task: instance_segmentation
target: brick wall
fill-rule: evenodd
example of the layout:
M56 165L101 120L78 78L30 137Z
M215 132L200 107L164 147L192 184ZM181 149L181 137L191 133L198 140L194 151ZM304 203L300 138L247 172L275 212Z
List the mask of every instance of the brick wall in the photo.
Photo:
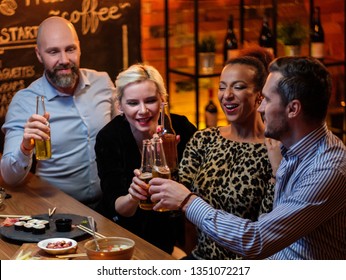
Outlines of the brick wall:
M164 74L165 69L164 65L165 61L164 42L164 0L142 0L142 51L144 61L149 63L155 66ZM193 2L192 0L170 0L170 12L172 16L170 19L170 32L175 35L171 41L172 67L179 66L193 65ZM199 0L200 12L199 11L200 38L206 35L213 34L217 40L217 62L222 63L222 44L226 29L227 17L232 13L235 17L235 31L239 39L239 25L237 20L239 16L238 0ZM340 38L344 38L344 0L315 0L315 5L321 6L322 16L322 21L325 33L326 48L327 54L344 60L345 40ZM246 1L247 5L246 9L245 34L246 44L251 44L257 41L258 34L261 22L261 16L271 0ZM278 21L285 18L299 18L308 25L309 0L279 0ZM308 54L308 43L303 46L303 54ZM278 43L278 55L283 55L282 46ZM261 5L257 5L260 1Z
M170 34L175 34L170 39L171 67L188 66L194 66L193 1L189 0L170 0ZM142 53L144 62L148 63L156 67L165 78L164 6L164 0L142 0ZM239 40L239 0L199 0L199 37L201 38L206 35L213 35L217 41L216 63L222 64L223 41L227 26L227 18L231 13L235 19L234 24L235 32ZM325 34L326 54L340 60L345 60L345 52L344 23L345 19L344 10L345 0L315 0L315 6L321 6L321 19ZM246 0L245 16L244 45L257 44L263 14L269 11L271 0ZM342 128L344 111L342 103L345 107L345 71L343 65L329 68L333 78L333 92L329 117L329 123L331 127ZM170 76L172 82L169 86L169 91L174 100L171 104L174 112L185 114L193 123L195 114L194 96L191 90L182 95L177 92L177 86L174 82L187 80L188 78L174 74ZM309 0L279 0L278 22L288 19L300 19L308 28L309 20ZM200 94L200 100L199 109L201 122L199 127L203 128L203 112L207 99L206 88L203 88L205 81L208 88L211 82L201 78L202 90ZM302 47L302 55L309 55L309 46L307 42ZM279 56L284 54L283 46L278 42L277 47ZM226 121L222 119L223 114L219 113L219 124L223 125ZM217 77L212 82L217 89ZM337 133L342 139L342 134Z

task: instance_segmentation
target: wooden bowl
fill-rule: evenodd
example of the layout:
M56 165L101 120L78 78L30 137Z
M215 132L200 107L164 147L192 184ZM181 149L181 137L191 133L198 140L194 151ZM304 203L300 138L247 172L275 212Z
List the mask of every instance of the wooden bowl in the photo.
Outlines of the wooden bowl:
M89 259L94 260L129 260L132 258L134 250L135 242L131 239L120 237L108 237L102 238L97 239L100 249L100 251L96 251L96 246L94 240L90 240L85 243L84 247L86 252Z

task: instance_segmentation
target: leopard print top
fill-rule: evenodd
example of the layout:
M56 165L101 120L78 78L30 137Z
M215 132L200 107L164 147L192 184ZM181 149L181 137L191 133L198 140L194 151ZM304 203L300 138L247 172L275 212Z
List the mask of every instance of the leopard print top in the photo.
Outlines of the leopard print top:
M221 135L218 128L208 128L201 131L197 131L186 146L183 157L180 163L179 174L179 181L194 192L195 192L207 202L214 207L244 218L255 221L260 214L271 211L274 192L274 185L269 183L271 177L272 171L265 144L257 143L249 143L237 142L226 139ZM198 244L192 253L195 258L200 259L241 259L241 257L222 247L215 242L200 230L198 230Z

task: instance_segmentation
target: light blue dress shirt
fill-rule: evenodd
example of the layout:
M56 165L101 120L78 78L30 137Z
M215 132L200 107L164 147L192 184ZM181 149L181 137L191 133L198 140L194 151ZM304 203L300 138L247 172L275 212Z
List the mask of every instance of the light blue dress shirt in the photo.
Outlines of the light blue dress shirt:
M96 136L100 129L112 119L114 112L114 100L115 88L107 73L86 69L80 69L80 78L78 86L73 96L63 94L52 87L44 75L33 83L27 88L17 92L10 103L5 122L2 128L5 135L5 142L3 156L1 160L1 173L5 182L12 185L17 184L24 180L30 169L33 155L27 156L21 152L20 147L23 136L24 126L30 116L35 112L37 95L44 96L46 109L50 114L51 141L52 145L52 159L37 162L36 174L46 181L82 202L92 207L101 199L101 192L95 159L95 153L94 148Z
M324 125L312 132L288 149L282 148L283 159L277 172L277 179L275 189L274 205L272 212L260 216L256 222L240 218L220 210L216 210L200 198L195 199L188 207L186 213L187 218L208 234L217 242L232 251L250 258L291 259L346 259L346 146L335 136Z

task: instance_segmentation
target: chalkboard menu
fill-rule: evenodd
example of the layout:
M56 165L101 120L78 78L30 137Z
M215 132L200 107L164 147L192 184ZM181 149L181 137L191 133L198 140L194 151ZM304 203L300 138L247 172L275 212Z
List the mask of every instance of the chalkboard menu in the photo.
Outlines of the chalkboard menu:
M81 47L81 67L94 69L107 72L113 81L120 71L133 63L141 61L140 37L140 0L0 0L0 126L3 124L8 105L16 91L26 87L33 81L42 75L43 67L37 60L34 49L36 41L38 26L46 18L50 16L61 16L72 22L79 36ZM1 151L3 146L1 142L3 137L0 137Z

